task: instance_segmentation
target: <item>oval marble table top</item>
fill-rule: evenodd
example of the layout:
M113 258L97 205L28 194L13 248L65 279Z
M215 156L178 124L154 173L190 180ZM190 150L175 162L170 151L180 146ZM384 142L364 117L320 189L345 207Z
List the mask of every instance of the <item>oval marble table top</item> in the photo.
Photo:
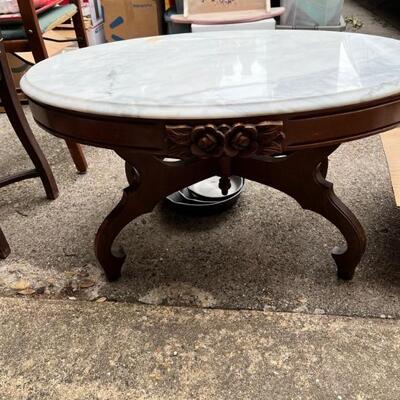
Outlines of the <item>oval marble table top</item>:
M359 34L316 31L239 31L235 32L217 32L164 36L124 41L101 45L63 54L44 61L30 69L21 82L22 90L35 101L60 108L94 114L139 118L174 119L222 118L260 116L316 110L362 103L400 93L400 41L379 37Z

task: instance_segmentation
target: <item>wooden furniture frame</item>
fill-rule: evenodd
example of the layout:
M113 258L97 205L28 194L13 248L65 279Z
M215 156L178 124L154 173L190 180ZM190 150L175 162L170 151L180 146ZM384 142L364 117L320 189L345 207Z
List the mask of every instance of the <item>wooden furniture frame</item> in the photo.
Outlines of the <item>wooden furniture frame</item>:
M229 184L228 176L237 175L273 187L296 199L302 207L320 214L336 226L346 239L347 245L345 249L335 248L332 254L338 269L338 277L351 280L366 248L366 238L363 228L354 215L334 193L332 184L326 180L329 156L344 142L369 136L396 126L400 120L400 95L375 101L356 105L311 112L242 118L195 120L154 120L104 116L70 111L45 105L31 100L30 104L35 119L40 126L59 137L91 145L112 149L125 160L128 186L124 191L120 202L104 221L96 235L95 246L96 255L109 280L119 279L125 258L125 254L113 254L111 247L118 234L131 221L141 215L152 211L156 204L170 194L182 188L215 175L221 176L221 187L224 191ZM170 157L179 158L179 162L165 162Z
M6 52L12 53L17 52L32 52L34 58L37 63L47 58L48 55L44 41L42 32L40 28L37 15L32 0L18 0L22 21L26 34L27 39L15 40L4 40L4 45ZM84 24L80 0L71 0L77 7L77 12L72 18L78 44L80 48L87 47L88 43ZM87 170L87 163L84 155L81 146L73 141L67 140L66 143L73 160L79 173L85 173Z
M7 258L10 253L10 248L6 239L0 227L0 258L4 259Z
M4 108L17 136L28 154L34 165L34 169L18 173L14 175L0 179L0 188L13 183L27 179L39 177L42 181L46 194L49 199L56 199L58 196L58 188L49 165L34 136L20 104L7 60L6 54L2 40L0 40L0 94L1 104ZM0 229L0 258L4 258L9 254L10 250L4 235Z

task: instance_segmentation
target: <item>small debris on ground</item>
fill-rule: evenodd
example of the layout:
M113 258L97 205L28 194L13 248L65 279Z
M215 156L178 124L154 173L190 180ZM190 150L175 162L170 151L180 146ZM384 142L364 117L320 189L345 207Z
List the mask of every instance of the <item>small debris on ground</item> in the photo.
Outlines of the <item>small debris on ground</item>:
M86 278L89 277L89 273L86 271L80 271L77 273L78 277L82 278Z
M26 288L26 289L18 291L17 293L21 295L32 295L36 293L36 291L34 289L30 288Z
M101 297L94 300L96 301L94 302L98 303L102 303L107 302L107 297Z
M79 287L82 289L86 289L94 286L95 284L95 282L93 280L89 279L85 279L79 282Z
M46 289L46 288L45 286L41 286L41 287L36 288L36 293L39 294L44 294Z
M30 287L30 283L28 281L24 280L20 279L22 280L15 281L17 282L12 283L10 287L15 290L20 291L27 289Z
M345 19L346 24L350 24L354 29L359 29L363 27L364 25L363 21L357 17L355 16L347 16Z

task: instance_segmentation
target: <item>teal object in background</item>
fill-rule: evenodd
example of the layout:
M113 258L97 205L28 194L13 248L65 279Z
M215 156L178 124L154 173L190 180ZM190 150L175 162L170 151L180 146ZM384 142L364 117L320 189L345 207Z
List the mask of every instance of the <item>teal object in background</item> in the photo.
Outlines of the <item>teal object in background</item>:
M283 16L281 16L281 25L297 27L331 26L336 26L340 25L340 18L342 13L344 0L282 0L281 4L286 10Z
M60 21L64 22L77 12L77 7L73 4L69 4L65 6L57 6L49 10L38 16L39 23L42 33L46 32L52 28L56 21ZM26 35L25 30L22 23L12 24L9 23L5 25L0 25L0 29L3 37L6 40L10 40L27 39Z

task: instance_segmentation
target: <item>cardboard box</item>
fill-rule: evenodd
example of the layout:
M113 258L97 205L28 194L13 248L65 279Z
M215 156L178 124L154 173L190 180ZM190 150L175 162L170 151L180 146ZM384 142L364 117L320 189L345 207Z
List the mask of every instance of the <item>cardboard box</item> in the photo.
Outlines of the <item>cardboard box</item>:
M102 0L104 19L105 36L107 41L115 41L133 38L161 35L162 30L161 22L162 18L161 5L159 0Z

